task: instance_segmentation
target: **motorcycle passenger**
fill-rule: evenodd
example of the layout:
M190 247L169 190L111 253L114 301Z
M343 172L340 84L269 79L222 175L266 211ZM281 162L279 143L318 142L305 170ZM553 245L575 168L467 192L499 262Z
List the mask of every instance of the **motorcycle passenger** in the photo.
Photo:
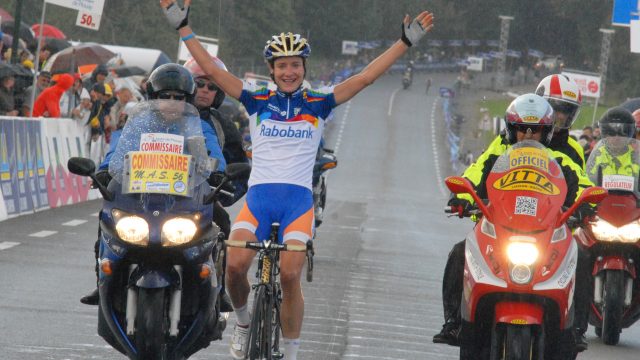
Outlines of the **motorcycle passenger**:
M577 84L565 75L559 74L554 74L546 77L538 84L535 93L548 101L552 107L554 111L555 124L554 133L549 146L553 150L559 151L567 155L578 165L585 169L585 162L584 149L576 140L569 136L569 130L576 119L578 115L582 101L581 91Z
M598 175L594 173L600 169L602 175L618 175L637 176L640 172L639 159L635 159L637 149L634 149L629 139L635 138L636 130L636 126L635 121L631 113L623 107L613 107L605 112L599 122L602 140L607 139L604 146L599 147L597 152L592 153L593 160L595 165L591 170L590 177L593 179Z
M242 139L237 127L231 119L219 110L222 105L225 98L225 94L200 67L195 60L191 58L184 65L193 75L196 85L196 92L194 100L194 104L199 111L201 119L209 123L217 133L220 146L227 164L236 163L249 163L243 146ZM247 183L246 179L241 179L233 182L235 191L233 199L221 198L222 205L229 206L243 196L247 189ZM216 57L211 56L214 63L220 68L226 71L227 69L224 63Z
M433 16L425 10L412 21L408 16L404 17L402 38L357 74L335 86L316 90L304 89L302 85L306 72L306 60L311 50L306 39L297 34L283 33L269 39L263 52L271 77L277 86L277 90L256 87L217 67L195 36L188 24L189 0L182 9L174 0L161 0L161 5L170 23L176 28L192 55L201 67L226 94L240 100L251 117L252 167L246 201L233 226L230 239L244 241L260 241L268 239L272 222L280 222L280 241L304 245L312 237L313 227L312 171L325 120L333 108L349 100L387 71L412 45L417 43L432 27ZM281 317L284 359L295 360L300 343L299 337L303 319L304 303L300 281L305 254L300 252L282 252L280 262L280 277L283 293ZM238 360L246 355L246 341L250 320L247 299L251 289L246 275L256 251L229 247L227 255L227 285L237 319L231 341L231 355Z
M159 99L171 99L193 103L196 86L191 73L181 65L169 63L156 68L151 74L147 83L147 91L150 100ZM218 166L216 170L220 172L224 171L226 164L216 133L211 125L202 119L201 124L206 146L210 156L218 160ZM104 160L100 165L96 174L96 177L100 183L106 186L111 179L108 169L111 158L116 149L120 134L123 129L116 129L117 134L110 143L110 149L106 155ZM90 293L82 297L80 300L83 304L92 305L98 305L99 301L99 292L97 288ZM100 240L99 236L95 243L94 248L96 263L95 267L96 275L98 275L98 261Z
M506 132L496 137L485 152L471 165L464 171L463 176L473 184L479 197L483 199L487 197L486 180L495 162L511 145L524 140L536 140L548 147L552 137L555 123L553 119L553 110L548 102L540 96L533 94L526 94L518 97L508 106L505 116ZM433 342L458 346L461 321L460 311L463 286L463 275L465 260L465 240L455 244L449 254L443 277L442 295L445 321L441 331L433 337ZM559 163L567 183L567 194L564 205L570 207L584 189L593 185L582 168L564 153L548 148L549 154ZM469 194L458 194L451 197L447 205L458 209L459 215L473 206L473 200ZM586 216L590 216L594 213L589 206L581 206L576 212L575 216L582 221ZM581 301L587 305L579 304L588 317L588 304L589 294ZM536 118L537 122L523 122L523 116L532 116ZM535 113L530 111L535 106ZM589 281L587 276L583 281ZM588 290L587 286L581 287Z

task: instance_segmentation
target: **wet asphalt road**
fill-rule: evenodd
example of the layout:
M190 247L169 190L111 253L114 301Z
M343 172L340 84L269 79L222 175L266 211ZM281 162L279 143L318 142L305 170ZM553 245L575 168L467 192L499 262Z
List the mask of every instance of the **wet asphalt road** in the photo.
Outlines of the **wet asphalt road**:
M400 76L386 76L351 101L339 107L326 132L328 146L336 150L340 165L329 174L328 204L324 223L317 231L314 282L303 284L306 304L300 359L456 359L458 349L431 343L431 336L439 330L442 320L440 297L442 271L449 248L472 228L468 221L446 218L441 210L448 197L441 184L447 170L441 102L434 94L439 85L453 82L452 76L435 75L430 97L424 94L422 74L418 74L411 90L400 90ZM97 228L98 200L46 211L0 222L0 360L19 360L124 359L122 355L109 347L96 333L97 308L80 304L78 299L95 285L92 250ZM640 327L623 331L620 346L606 347L589 330L590 350L578 359L637 359L640 348ZM192 359L228 359L228 343L231 330L227 329L223 340L196 354Z

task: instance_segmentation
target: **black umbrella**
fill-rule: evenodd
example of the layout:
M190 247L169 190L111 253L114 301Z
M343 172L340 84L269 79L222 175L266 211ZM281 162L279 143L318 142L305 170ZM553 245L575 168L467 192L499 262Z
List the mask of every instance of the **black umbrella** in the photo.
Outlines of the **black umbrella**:
M18 34L20 39L24 40L28 46L33 46L35 42L33 33L30 27L25 23L21 22L19 29L19 33ZM3 21L1 25L1 30L6 34L14 35L15 22L12 20L8 21Z
M623 107L633 113L635 110L640 109L640 98L632 98L622 103L620 106Z

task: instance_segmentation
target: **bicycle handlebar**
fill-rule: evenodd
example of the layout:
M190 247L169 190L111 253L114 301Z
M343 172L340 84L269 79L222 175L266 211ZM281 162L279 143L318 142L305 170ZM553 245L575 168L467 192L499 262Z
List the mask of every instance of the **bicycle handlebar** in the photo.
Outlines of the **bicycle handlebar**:
M225 242L226 246L240 248L245 248L255 250L268 250L283 251L306 252L307 250L307 245L287 244L280 244L268 242L251 242L235 240L226 240Z

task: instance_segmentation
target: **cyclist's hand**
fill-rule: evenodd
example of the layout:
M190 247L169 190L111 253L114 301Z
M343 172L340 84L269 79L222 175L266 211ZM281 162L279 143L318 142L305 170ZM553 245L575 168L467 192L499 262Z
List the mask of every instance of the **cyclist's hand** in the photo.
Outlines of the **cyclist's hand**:
M403 21L402 26L402 34L401 39L406 45L410 47L419 42L421 38L425 36L427 32L431 30L433 26L433 14L427 11L422 11L412 22L409 16L410 15L406 15Z
M188 25L188 19L190 7L191 0L185 0L182 8L177 4L176 0L160 0L161 6L166 17L170 24L177 30L183 27Z
M471 204L468 200L455 197L453 197L448 201L447 206L450 206L453 212L458 214L459 218L463 218L465 214L466 213L472 208Z

